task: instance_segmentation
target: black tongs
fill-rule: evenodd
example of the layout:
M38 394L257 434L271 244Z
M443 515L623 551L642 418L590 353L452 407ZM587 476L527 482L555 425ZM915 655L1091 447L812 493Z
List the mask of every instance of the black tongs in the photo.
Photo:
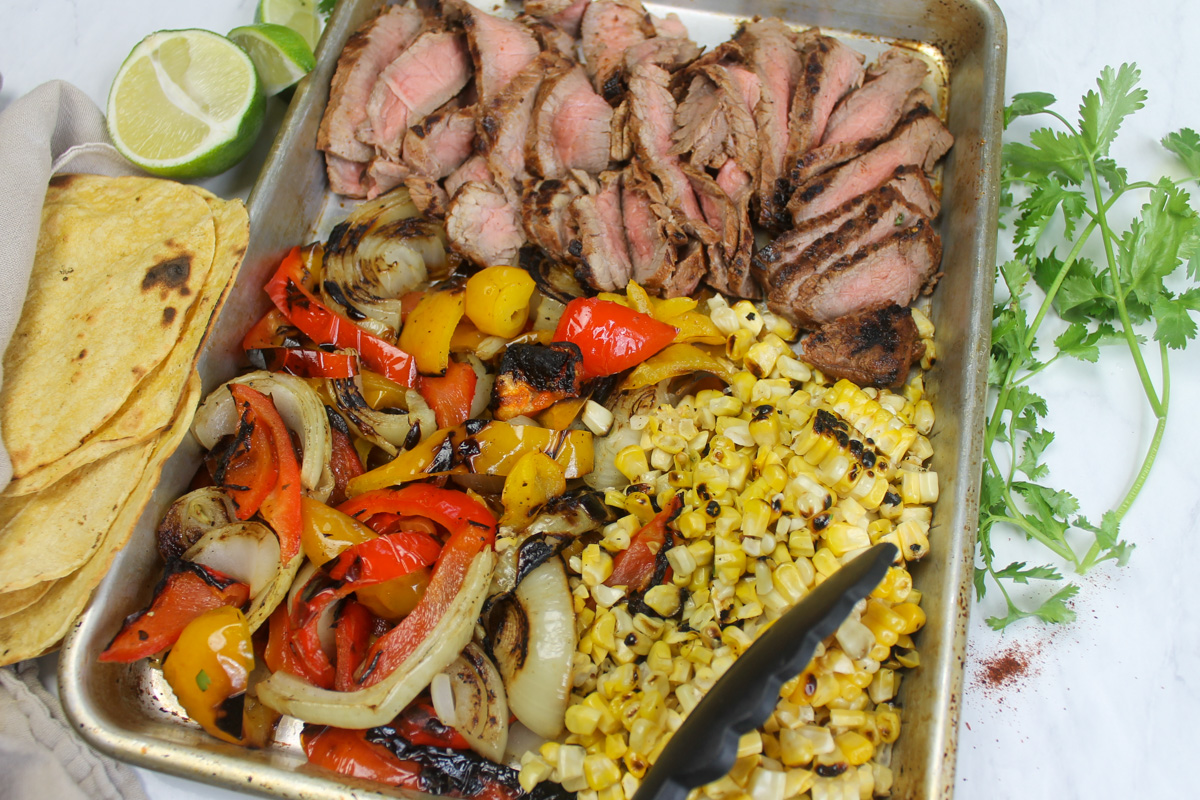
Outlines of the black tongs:
M691 712L644 777L632 800L684 800L691 789L718 779L734 766L740 737L764 723L777 705L781 686L803 670L811 660L818 644L836 631L857 602L865 598L880 583L899 553L895 545L881 542L844 565L774 623L733 664Z

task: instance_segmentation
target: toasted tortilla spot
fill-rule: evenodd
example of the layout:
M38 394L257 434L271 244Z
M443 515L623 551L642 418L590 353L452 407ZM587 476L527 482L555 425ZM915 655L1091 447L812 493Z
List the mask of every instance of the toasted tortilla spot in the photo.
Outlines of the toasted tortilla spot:
M186 254L157 264L148 269L142 283L142 291L148 291L157 286L169 290L178 290L185 287L191 271L191 255Z
M164 326L169 326L173 321L176 315L176 310L172 307L166 307L163 312L163 322Z

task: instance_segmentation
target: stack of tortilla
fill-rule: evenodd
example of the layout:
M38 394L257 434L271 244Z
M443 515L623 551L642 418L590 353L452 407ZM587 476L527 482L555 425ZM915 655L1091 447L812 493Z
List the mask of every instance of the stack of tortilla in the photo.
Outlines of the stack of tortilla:
M3 360L3 383L0 387L0 433L12 459L14 478L0 496L0 666L45 653L57 647L130 535L159 478L163 463L185 436L202 393L195 360L246 250L249 218L241 201L224 201L200 189L154 178L69 175L54 178L47 194L33 271L21 318Z

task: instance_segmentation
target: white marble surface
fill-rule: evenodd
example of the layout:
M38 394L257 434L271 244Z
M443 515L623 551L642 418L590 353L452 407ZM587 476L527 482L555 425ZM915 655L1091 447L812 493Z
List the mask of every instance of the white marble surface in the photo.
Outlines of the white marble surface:
M974 606L955 796L968 800L1003 798L1195 797L1189 766L1197 737L1191 724L1200 717L1200 603L1191 537L1198 532L1200 469L1194 398L1200 396L1200 347L1173 359L1173 413L1154 475L1124 523L1124 534L1139 546L1127 569L1102 569L1085 579L1075 605L1080 621L1055 632L1027 625L999 636L982 621L997 610L990 601ZM1009 56L1006 94L1037 90L1055 93L1069 117L1103 65L1136 61L1150 95L1146 108L1125 124L1115 154L1135 177L1152 178L1173 167L1155 143L1165 132L1184 126L1200 128L1200 4L1192 0L1144 0L1134 3L1105 0L1008 0L1002 4L1008 23ZM47 79L61 78L75 83L102 105L113 73L135 42L147 32L165 28L204 27L221 32L252 20L254 0L207 0L187 3L156 0L6 0L0 32L0 108ZM1072 489L1095 517L1124 491L1136 468L1134 456L1149 440L1153 426L1127 355L1113 348L1098 367L1063 365L1038 385L1049 400L1058 441L1051 459L1055 481ZM152 798L225 798L235 794L142 770L141 775ZM1015 651L1028 654L1027 674L999 687L983 680L984 660ZM205 185L227 195L247 193L268 142L266 138L249 163Z

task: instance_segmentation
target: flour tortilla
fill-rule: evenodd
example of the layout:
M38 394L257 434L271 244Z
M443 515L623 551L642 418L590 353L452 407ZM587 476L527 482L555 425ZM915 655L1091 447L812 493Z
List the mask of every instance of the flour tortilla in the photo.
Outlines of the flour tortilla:
M24 495L44 490L73 471L119 450L144 443L170 423L188 376L195 365L199 350L225 299L232 275L240 264L248 242L249 222L245 206L239 201L223 201L204 191L201 196L209 206L215 223L215 248L212 266L186 321L179 340L164 360L134 391L123 407L80 446L62 458L38 468L28 475L13 481L4 491L5 496Z
M124 405L135 389L173 350L212 267L216 243L216 225L208 201L189 187L155 178L72 175L54 177L47 193L35 261L21 318L3 360L4 383L0 390L0 426L18 479L76 449Z
M93 592L108 571L116 554L128 541L136 524L158 483L164 462L174 452L186 433L201 396L201 385L198 374L193 371L171 427L154 440L153 452L133 491L126 497L115 520L106 530L97 532L100 545L83 566L68 576L54 582L42 599L22 612L0 619L0 666L41 655L55 648L87 604Z

